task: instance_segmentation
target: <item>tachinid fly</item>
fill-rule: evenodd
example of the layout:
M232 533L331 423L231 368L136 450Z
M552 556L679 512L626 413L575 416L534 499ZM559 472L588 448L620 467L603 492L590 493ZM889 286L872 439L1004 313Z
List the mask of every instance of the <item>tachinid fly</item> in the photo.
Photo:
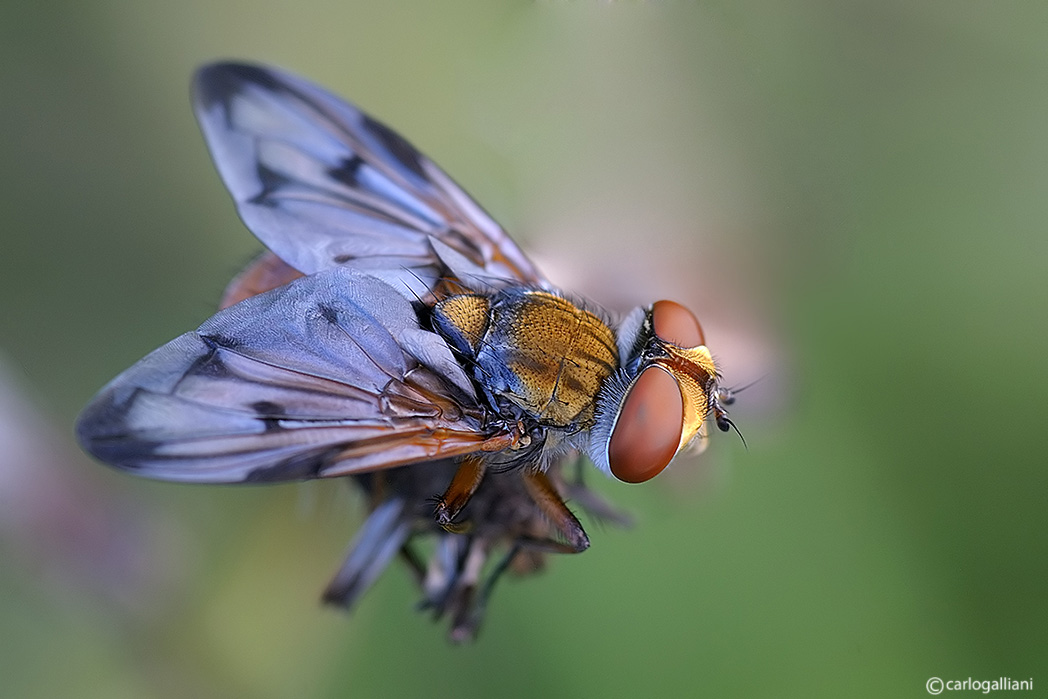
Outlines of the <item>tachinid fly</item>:
M590 540L562 498L566 497L599 518L623 519L583 485L574 465L583 454L606 473L624 482L642 482L660 473L687 445L704 441L707 416L723 431L732 426L723 407L730 402L695 316L677 302L661 301L629 313L618 325L554 288L501 228L443 172L400 136L346 102L295 76L252 65L221 63L201 68L194 81L193 103L212 157L248 228L270 249L230 284L221 310L198 328L157 349L105 386L79 417L77 432L81 445L95 457L118 468L156 479L211 483L270 482L353 475L369 496L371 512L324 598L349 607L394 557L401 555L418 575L426 606L451 617L453 639L473 636L492 585L506 567L527 573L541 565L543 552L582 552ZM412 546L420 534L437 535L428 561Z

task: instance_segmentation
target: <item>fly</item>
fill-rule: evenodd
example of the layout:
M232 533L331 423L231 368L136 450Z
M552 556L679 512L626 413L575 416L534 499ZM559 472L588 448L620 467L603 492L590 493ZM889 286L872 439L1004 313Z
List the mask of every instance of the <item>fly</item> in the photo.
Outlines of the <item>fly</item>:
M691 444L704 441L707 417L723 431L733 426L724 407L731 402L694 313L671 300L636 309L618 323L554 287L500 227L440 169L400 136L347 102L300 78L269 68L224 62L202 68L194 78L193 105L212 156L245 224L269 249L229 286L220 311L197 328L154 351L104 387L78 418L77 435L83 448L103 462L142 476L171 481L211 483L275 482L354 475L371 496L373 512L325 598L349 605L398 550L413 563L431 605L450 611L473 630L484 595L455 603L448 600L483 588L475 570L499 541L511 550L488 581L528 552L583 552L590 540L563 498L566 490L584 508L612 518L611 511L577 480L563 478L564 465L584 454L604 473L631 484L650 480ZM411 536L429 531L442 539L428 566L410 553ZM438 491L427 524L418 518L425 487Z

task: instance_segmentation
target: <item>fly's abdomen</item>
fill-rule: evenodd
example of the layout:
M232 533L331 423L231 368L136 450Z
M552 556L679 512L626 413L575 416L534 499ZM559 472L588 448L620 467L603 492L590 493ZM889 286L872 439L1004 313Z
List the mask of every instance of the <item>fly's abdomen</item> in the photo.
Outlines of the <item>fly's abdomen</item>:
M598 317L547 291L503 291L489 298L476 295L453 296L438 303L434 309L434 327L457 348L475 361L475 379L492 395L500 396L522 409L541 424L557 427L579 426L586 427L592 422L595 398L601 385L618 368L618 355L612 330Z

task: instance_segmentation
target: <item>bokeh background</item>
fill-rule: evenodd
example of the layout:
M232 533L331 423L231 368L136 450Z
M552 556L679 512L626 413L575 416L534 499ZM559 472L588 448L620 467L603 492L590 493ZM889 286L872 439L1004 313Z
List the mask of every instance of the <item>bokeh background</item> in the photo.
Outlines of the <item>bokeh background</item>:
M1048 323L1048 5L974 2L452 2L447 3L255 2L138 3L100 0L0 5L0 695L5 697L620 696L925 696L926 679L1032 678L1038 697L1048 688ZM340 482L267 487L186 487L135 479L90 462L71 442L72 420L94 391L145 353L209 316L227 279L260 248L239 222L209 160L188 106L188 80L195 66L226 56L285 66L349 97L404 134L461 182L565 286L617 311L659 297L679 298L697 311L731 384L766 376L732 412L748 441L718 434L706 455L645 486L598 485L638 521L630 532L588 524L594 544L583 556L557 558L542 577L507 581L497 590L480 640L471 647L450 647L443 627L412 611L416 594L405 571L393 567L350 617L320 606L317 598L364 513L361 501Z

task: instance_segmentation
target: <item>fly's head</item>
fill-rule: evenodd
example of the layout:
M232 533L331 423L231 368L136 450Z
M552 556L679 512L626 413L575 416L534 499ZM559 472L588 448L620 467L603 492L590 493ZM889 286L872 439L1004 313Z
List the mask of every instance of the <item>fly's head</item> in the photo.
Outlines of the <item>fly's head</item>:
M692 312L676 302L662 300L645 309L637 309L626 318L619 330L619 347L623 359L622 370L605 384L598 397L597 420L590 443L589 456L599 467L624 482L637 483L649 480L663 471L673 458L695 440L704 438L703 424L710 415L720 430L727 431L733 426L724 407L734 401L731 392L720 386L718 369L706 344L702 327Z

